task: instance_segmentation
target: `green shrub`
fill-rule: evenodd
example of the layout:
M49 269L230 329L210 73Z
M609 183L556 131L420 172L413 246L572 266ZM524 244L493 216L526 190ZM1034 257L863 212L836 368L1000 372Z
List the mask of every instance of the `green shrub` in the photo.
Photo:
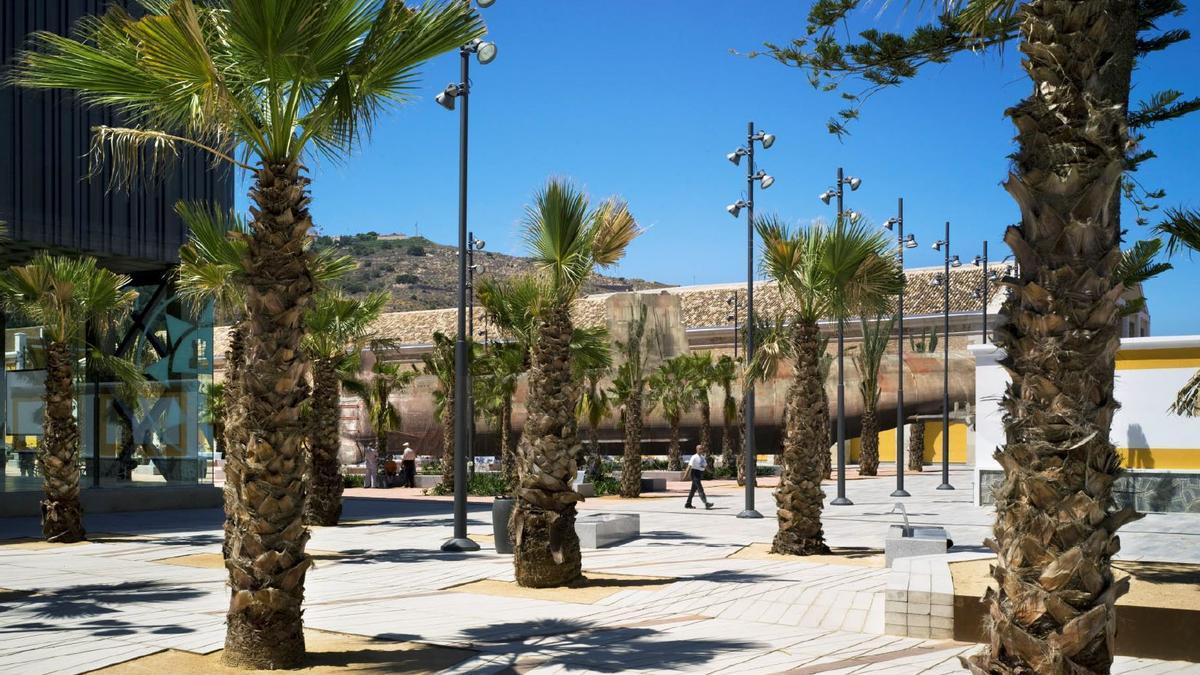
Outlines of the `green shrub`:
M426 249L422 246L416 245L412 245L407 248L407 253L409 256L420 257L424 257L426 254Z
M506 496L510 494L509 486L500 473L480 472L470 476L468 483L468 494L475 496L490 496L495 497ZM444 483L440 483L435 486L424 491L425 495L445 496L453 494L451 487Z
M403 273L405 274L400 274L395 278L397 284L416 284L420 282L420 278L416 275L409 273Z
M344 488L359 488L365 486L365 477L362 475L355 475L347 474L343 476Z
M593 482L593 488L597 497L620 493L620 480L606 475L597 481Z

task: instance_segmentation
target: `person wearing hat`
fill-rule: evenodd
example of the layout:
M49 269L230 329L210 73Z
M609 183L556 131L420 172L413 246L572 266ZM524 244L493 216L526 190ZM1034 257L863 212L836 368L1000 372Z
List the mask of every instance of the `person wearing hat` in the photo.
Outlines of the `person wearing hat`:
M402 474L401 487L415 487L416 461L416 454L408 442L404 442L403 446L402 463Z

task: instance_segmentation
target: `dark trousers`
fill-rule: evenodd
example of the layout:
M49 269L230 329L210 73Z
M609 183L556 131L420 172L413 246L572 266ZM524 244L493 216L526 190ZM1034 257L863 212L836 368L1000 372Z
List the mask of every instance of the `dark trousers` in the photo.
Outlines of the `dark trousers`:
M402 485L405 487L415 487L415 482L416 464L415 460L402 460Z
M703 471L691 470L691 486L687 501L688 506L692 504L693 498L697 491L699 491L701 502L707 504L708 502L702 483Z

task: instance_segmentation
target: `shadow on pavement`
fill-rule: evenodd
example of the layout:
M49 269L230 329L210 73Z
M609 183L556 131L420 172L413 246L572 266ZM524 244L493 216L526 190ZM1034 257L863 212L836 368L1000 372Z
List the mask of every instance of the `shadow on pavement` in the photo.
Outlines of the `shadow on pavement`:
M550 619L499 624L464 630L461 634L464 639L487 653L505 655L510 665L549 665L574 666L597 672L620 672L642 668L669 669L703 664L720 654L732 651L762 648L760 643L737 639L667 638L669 634L649 627L608 627L581 620ZM545 660L537 659L544 649Z

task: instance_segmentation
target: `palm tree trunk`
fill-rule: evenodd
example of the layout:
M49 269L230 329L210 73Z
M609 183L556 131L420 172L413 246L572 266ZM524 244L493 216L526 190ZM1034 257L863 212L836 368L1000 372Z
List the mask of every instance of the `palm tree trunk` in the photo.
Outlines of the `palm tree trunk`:
M681 459L680 438L680 420L678 416L668 416L669 430L668 465L668 471L682 471Z
M309 492L305 507L305 522L310 525L331 526L337 525L342 509L341 500L344 486L340 468L339 405L340 391L338 375L333 363L323 358L313 363L314 373L313 378L314 388L311 401L311 428L309 442Z
M924 461L925 433L925 423L921 420L917 420L910 424L909 437L907 447L907 453L908 457L907 466L908 470L919 472L923 471Z
M512 443L512 425L513 403L511 395L505 395L502 401L500 419L501 468L503 478L511 491L517 484L517 462Z
M738 446L735 453L737 468L737 486L745 486L746 467L744 441L745 417L745 398L738 401L737 412Z
M243 515L238 507L238 488L244 468L247 440L245 421L246 409L243 396L242 379L245 366L245 348L246 324L244 320L233 322L229 335L229 345L226 352L225 385L225 455L223 465L224 484L223 493L225 520L224 526L223 559L229 560L229 548L235 537L238 519Z
M623 415L624 429L624 442L620 494L623 498L636 498L640 496L641 484L641 455L640 448L642 425L642 419L641 408L642 402L640 393L636 392L626 401Z
M591 449L591 455L589 461L587 475L590 482L595 483L599 481L603 476L603 460L600 447L598 427L596 424L589 422L589 438Z
M707 393L704 391L699 402L699 410L701 419L701 423L699 433L699 444L704 446L706 455L711 457L713 449L711 445L711 411Z
M444 399L441 415L443 448L441 485L447 490L453 490L455 479L454 465L455 457L455 431L453 382L447 385L447 392Z
M79 431L73 410L73 370L74 358L68 345L50 341L46 349L46 374L43 423L43 448L37 453L43 480L44 498L41 503L43 534L47 541L68 543L85 540L80 499Z
M736 417L736 406L729 388L725 388L722 408L723 430L722 466L730 470L735 466L738 443L738 430L735 425ZM735 412L731 415L730 410Z
M821 488L821 455L828 455L828 404L820 371L821 341L817 323L809 321L797 321L794 328L796 349L795 374L786 398L788 420L784 445L785 462L780 483L775 493L777 505L778 530L773 541L772 552L793 555L808 555L828 553L829 549L825 544L821 522L824 494Z
M969 660L968 665L975 673L1109 673L1116 630L1115 601L1128 590L1128 581L1114 582L1110 560L1120 549L1117 529L1140 516L1131 506L1117 510L1111 490L1122 469L1110 437L1110 425L1118 404L1113 398L1115 356L1119 346L1118 301L1125 288L1112 276L1120 256L1119 185L1129 147L1126 111L1137 30L1136 3L1113 0L1031 0L1020 8L1023 64L1034 85L1032 95L1007 112L1018 130L1018 147L1006 187L1022 211L1021 225L1008 228L1005 239L1016 255L1020 271L1002 311L1008 319L995 332L1012 382L1003 398L1006 443L995 452L1006 478L995 490L996 514L993 539L986 542L999 556L991 570L1000 590L988 592L990 639L987 651Z
M861 418L860 449L858 474L864 476L873 476L877 475L879 463L879 440L878 421L874 402L864 402L864 408Z
M576 472L576 453L579 445L576 413L578 386L571 373L570 342L573 332L568 306L553 307L540 322L532 351L532 366L529 372L528 414L523 437L529 442L522 456L523 466L510 528L513 533L515 577L518 585L526 587L563 587L581 576L581 556L578 537L575 531L576 503L583 498L571 488Z
M245 668L282 668L298 666L305 654L302 615L305 574L312 561L304 551L309 535L301 517L305 500L302 405L308 395L307 362L302 356L303 317L311 302L314 286L305 246L312 223L308 212L307 179L298 163L261 165L250 194L254 206L253 234L248 240L246 362L255 364L242 375L247 442L235 475L233 507L238 513L231 526L226 562L231 590L224 657L226 665Z

